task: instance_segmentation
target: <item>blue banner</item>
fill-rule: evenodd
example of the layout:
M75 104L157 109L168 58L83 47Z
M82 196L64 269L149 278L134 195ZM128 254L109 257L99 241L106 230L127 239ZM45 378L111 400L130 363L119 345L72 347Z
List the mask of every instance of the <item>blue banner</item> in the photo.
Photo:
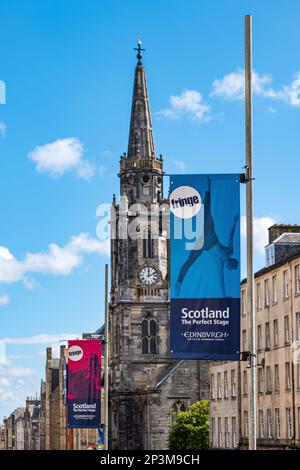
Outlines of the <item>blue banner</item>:
M237 173L220 175L172 175L170 181L170 226L171 248L171 296L170 353L173 359L239 360L240 352L240 177Z

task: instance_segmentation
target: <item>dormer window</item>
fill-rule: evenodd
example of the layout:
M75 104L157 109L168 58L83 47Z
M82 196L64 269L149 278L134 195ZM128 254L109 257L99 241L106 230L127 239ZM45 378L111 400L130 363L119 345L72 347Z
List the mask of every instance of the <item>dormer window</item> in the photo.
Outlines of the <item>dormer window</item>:
M265 250L266 250L266 267L268 267L274 264L275 264L275 253L274 244L270 244L272 245L267 246Z

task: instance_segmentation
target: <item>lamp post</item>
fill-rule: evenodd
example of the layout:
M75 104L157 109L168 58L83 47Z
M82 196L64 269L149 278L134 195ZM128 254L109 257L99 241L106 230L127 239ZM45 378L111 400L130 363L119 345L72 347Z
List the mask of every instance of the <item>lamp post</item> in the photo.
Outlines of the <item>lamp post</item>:
M245 18L245 116L246 138L246 217L247 251L247 305L248 327L248 336L250 355L249 407L249 418L248 422L249 430L248 434L249 438L249 450L256 450L256 338L255 316L254 303L254 279L253 256L253 175L252 120L252 17L248 15Z

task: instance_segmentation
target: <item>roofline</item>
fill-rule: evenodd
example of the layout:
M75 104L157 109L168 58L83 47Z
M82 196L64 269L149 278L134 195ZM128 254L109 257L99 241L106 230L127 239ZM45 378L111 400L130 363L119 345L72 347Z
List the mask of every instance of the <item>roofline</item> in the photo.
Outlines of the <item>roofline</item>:
M300 237L300 232L284 232L271 242L266 245L266 248L271 245L280 243L283 244L292 244L296 242L280 242L280 241L284 236L289 235L299 235Z
M280 267L290 262L299 257L300 257L300 249L297 253L290 256L281 261L274 264L268 267L265 267L261 269L254 274L254 278L260 277L262 275ZM241 285L245 284L247 282L247 278L243 278L241 282Z

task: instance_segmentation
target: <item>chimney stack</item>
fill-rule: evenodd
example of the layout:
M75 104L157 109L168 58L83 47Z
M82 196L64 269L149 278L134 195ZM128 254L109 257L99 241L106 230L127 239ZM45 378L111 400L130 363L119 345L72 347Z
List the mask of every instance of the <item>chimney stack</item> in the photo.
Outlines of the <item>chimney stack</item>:
M274 239L275 240L284 233L300 233L300 226L296 224L275 224L268 228L269 236L269 244L273 243Z

